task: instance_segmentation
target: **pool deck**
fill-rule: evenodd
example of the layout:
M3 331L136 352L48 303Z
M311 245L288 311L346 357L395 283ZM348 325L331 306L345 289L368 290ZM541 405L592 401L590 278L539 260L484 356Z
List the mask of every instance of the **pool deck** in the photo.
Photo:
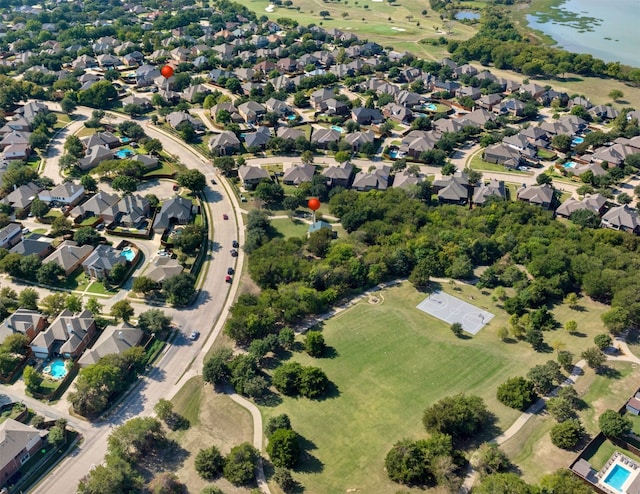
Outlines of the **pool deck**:
M598 486L607 492L614 494L636 492L640 486L640 465L623 454L616 451L598 475ZM605 481L614 469L618 465L631 473L622 485L620 491L605 483Z

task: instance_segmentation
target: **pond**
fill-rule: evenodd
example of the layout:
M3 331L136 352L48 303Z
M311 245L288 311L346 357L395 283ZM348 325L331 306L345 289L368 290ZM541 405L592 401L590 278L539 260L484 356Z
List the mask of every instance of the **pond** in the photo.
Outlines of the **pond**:
M456 12L455 19L460 20L476 20L480 18L480 13L475 12L471 11L461 11L457 13Z

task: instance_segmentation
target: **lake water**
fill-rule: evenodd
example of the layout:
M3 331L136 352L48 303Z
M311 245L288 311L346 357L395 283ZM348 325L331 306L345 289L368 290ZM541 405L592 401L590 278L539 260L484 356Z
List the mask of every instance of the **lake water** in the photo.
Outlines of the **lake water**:
M588 53L607 62L619 61L624 64L640 68L640 31L638 27L640 20L640 2L636 0L565 0L558 4L551 15L538 13L526 16L530 27L539 30L553 38L561 48L574 53Z
M475 12L471 11L459 11L455 16L456 19L461 20L476 20L480 18L480 13Z

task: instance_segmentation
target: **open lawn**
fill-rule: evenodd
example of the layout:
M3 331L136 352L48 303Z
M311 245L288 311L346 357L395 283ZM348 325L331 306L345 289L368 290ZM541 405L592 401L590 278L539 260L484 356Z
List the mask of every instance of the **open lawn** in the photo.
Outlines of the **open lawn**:
M190 492L200 492L205 486L213 484L201 479L196 472L194 465L195 456L199 450L215 444L224 456L232 447L246 441L251 442L252 438L252 423L250 413L235 403L227 396L215 393L210 385L204 385L199 376L190 380L173 398L174 412L189 420L190 426L186 431L178 431L169 433L169 437L176 440L189 454L184 463L175 473L188 487ZM249 493L250 489L236 487L223 479L217 479L214 484L221 488L227 494L244 494Z
M501 447L521 470L525 481L536 482L543 475L561 467L567 467L576 456L575 452L562 450L551 443L549 432L556 422L548 413L544 412L529 420L525 426L512 438L501 446ZM620 362L611 365L611 377L595 374L590 368L577 380L576 389L579 395L588 406L579 412L579 417L591 438L599 432L597 421L600 414L608 408L617 410L637 387L638 370L636 365ZM602 467L612 452L607 454L608 449L599 452L598 457L593 464L596 469Z
M271 220L271 226L277 230L279 234L285 238L296 237L305 237L310 224L308 224L298 219L291 219L287 218L285 219L277 219Z
M451 34L445 33L439 14L433 12L428 0L398 0L392 3L385 1L376 2L352 0L325 3L318 0L300 0L294 3L293 8L277 7L267 10L270 4L269 0L241 0L240 3L255 11L258 16L265 15L273 20L284 17L288 17L304 25L312 23L328 28L335 28L355 33L360 37L375 41L384 46L392 45L397 49L405 49L429 58L437 59L443 57L431 55L431 46L418 43L420 39L437 39L442 36L455 39L467 39L475 32L474 28L458 22L453 22L450 27ZM324 18L319 14L325 10L330 15ZM428 12L426 16L421 14L424 9Z
M505 430L520 413L501 405L495 398L495 389L508 377L525 374L528 369L553 357L553 353L536 353L524 342L501 343L496 335L498 329L507 324L508 315L492 303L490 292L481 292L473 286L443 283L441 289L466 301L473 295L473 304L495 313L496 317L475 338L457 339L443 322L418 311L415 307L425 296L407 283L382 292L383 303L375 306L363 301L325 323L322 330L334 357L314 360L305 354L294 354L293 360L322 367L337 389L335 396L316 402L286 398L276 408L262 407L265 418L284 412L290 415L294 429L316 446L308 452L310 456L296 475L309 492L328 493L357 489L361 492L394 493L400 487L388 481L383 469L384 456L395 441L405 437L418 438L425 435L421 425L421 416L423 409L445 396L462 392L480 395L496 415L498 428ZM561 306L554 311L560 323L570 317L578 321L578 327L586 336L569 335L561 329L545 334L545 341L556 341L578 353L592 344L593 335L601 330L598 315L602 307L583 301L583 311L577 312Z

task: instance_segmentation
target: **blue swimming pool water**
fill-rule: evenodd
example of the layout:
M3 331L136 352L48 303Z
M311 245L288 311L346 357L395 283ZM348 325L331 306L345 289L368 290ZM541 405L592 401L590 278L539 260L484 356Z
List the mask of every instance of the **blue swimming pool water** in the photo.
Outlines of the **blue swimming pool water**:
M604 483L618 491L622 492L621 488L629 477L631 473L630 471L619 464L616 464L609 473L604 480Z
M118 150L115 154L119 157L117 158L124 159L132 155L133 155L133 151L132 151L129 149L120 149L122 150Z
M296 119L296 115L290 115L286 117L288 118L286 119L290 120L294 120Z
M574 137L572 140L572 144L575 145L580 144L584 142L584 138L582 137Z
M567 161L569 162L566 162L562 165L565 169L574 168L576 167L576 163L572 161Z
M127 137L123 137L120 139L122 143L126 143L130 142L131 139Z
M125 247L121 252L120 256L125 258L126 260L131 262L135 257L135 252L128 247Z
M44 369L43 369L45 374L48 374L55 379L61 379L65 377L67 373L67 370L65 366L65 361L60 358L56 358L46 365Z
M333 124L330 128L333 130L337 131L341 133L345 131L344 130L342 127L334 125Z
M430 111L437 111L438 108L437 105L436 105L432 103L427 103L429 104L424 104L423 103L422 108Z

